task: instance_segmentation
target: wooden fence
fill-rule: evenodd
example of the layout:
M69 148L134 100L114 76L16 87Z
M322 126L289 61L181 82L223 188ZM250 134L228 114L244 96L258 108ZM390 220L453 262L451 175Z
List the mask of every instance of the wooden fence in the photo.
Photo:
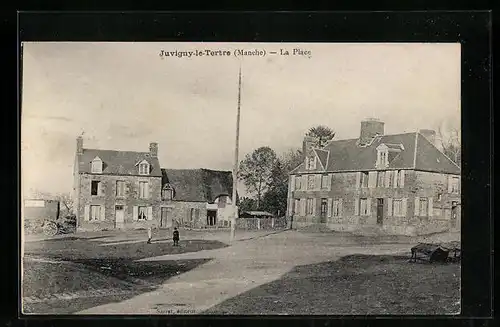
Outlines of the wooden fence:
M261 230L282 229L286 229L287 225L286 217L277 217L273 218L239 218L236 225L237 229L254 230Z

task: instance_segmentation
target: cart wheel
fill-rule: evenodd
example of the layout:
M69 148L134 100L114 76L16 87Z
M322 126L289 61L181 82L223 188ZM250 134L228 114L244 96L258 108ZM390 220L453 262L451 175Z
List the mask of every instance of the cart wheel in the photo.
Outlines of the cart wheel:
M57 224L54 222L50 221L46 221L44 224L43 229L45 235L49 236L53 236L57 234L58 230Z

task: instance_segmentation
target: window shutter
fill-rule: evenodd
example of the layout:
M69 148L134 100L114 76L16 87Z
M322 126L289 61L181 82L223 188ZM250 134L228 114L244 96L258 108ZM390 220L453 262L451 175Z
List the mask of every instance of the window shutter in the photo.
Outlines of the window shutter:
M147 213L147 220L152 220L153 218L153 212L152 208L153 210L152 206L149 206L147 210L148 210Z
M327 187L329 191L331 190L333 175L334 174L328 174L328 176Z
M305 169L308 170L309 170L309 160L306 156L305 161Z
M391 175L389 171L386 171L384 177L384 187L389 187L390 183L390 179Z
M400 173L400 188L403 188L404 187L405 177L405 170L401 170Z
M300 214L301 216L305 216L306 214L306 199L302 198L304 199L300 199Z
M130 187L129 183L125 182L124 181L125 186L124 187L124 192L126 196L128 196L130 192Z
M371 199L372 200L371 198L367 198L367 215L370 216L371 216L371 201L372 203Z
M370 171L368 175L368 187L371 188L375 188L376 186L377 176L377 172L373 171Z
M355 198L354 209L354 215L357 216L359 215L359 198Z
M89 205L85 205L84 210L84 221L89 221L90 213L90 207Z
M328 198L327 211L327 216L330 217L332 216L332 205L333 203L332 198Z
M301 186L302 190L307 190L307 176L309 175L302 175L302 181Z
M312 215L315 216L316 214L316 202L317 204L316 198L313 198L312 203Z
M290 191L293 191L295 188L295 177L294 175L290 175Z
M100 181L98 185L98 192L100 196L104 196L105 194L105 183L104 181Z
M393 171L393 188L396 188L397 187L398 175L398 171L396 170L397 171Z
M430 197L428 199L428 216L431 217L433 216L433 199L434 198Z
M342 216L343 206L343 202L341 197L339 200L338 198L338 208L339 216Z
M105 221L105 206L103 205L101 206L100 207L100 211L101 209L100 215L101 215L100 219L101 221Z
M419 206L420 202L420 198L419 197L415 197L415 205L414 214L415 216L419 216L420 215Z
M452 179L450 175L447 176L448 188L448 193L452 193Z
M403 198L402 201L402 216L405 217L407 212L407 198Z
M134 221L137 221L138 219L138 206L133 206L133 217L132 217Z
M147 181L145 184L145 196L146 198L150 198L149 185L149 184Z
M357 189L360 188L361 180L361 174L362 174L361 172L357 172L356 175L356 187Z
M387 213L388 216L392 216L393 214L393 205L392 198L388 198L387 201L388 208Z
M321 188L322 179L322 175L318 174L319 175L315 175L315 181L316 179L315 188L316 190L320 190Z

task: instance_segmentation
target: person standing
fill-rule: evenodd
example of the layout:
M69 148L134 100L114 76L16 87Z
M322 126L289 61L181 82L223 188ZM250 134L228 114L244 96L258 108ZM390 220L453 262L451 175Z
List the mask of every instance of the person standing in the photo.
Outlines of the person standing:
M178 232L177 227L174 227L173 236L173 244L174 246L178 246L179 244L179 238L180 240L179 234L179 230Z
M151 244L152 236L152 229L150 225L147 230L148 234L148 239L147 244Z

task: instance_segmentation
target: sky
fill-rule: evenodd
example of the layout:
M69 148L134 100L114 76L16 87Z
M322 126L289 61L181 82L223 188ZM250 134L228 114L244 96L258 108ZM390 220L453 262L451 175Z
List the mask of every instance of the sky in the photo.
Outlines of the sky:
M297 43L109 43L41 42L23 43L22 67L21 140L22 187L25 194L35 190L51 193L71 192L73 182L72 175L77 136L83 133L85 148L148 151L150 142L158 142L160 164L165 168L201 168L231 170L233 166L238 94L238 70L241 65L242 75L240 142L239 160L260 146L269 146L279 153L292 148L301 148L304 134L311 126L326 125L336 132L335 140L359 137L360 121L366 118L377 118L385 122L385 134L412 132L420 128L436 129L441 124L460 125L460 44L439 44ZM207 50L230 50L231 56L161 57L161 52ZM266 51L266 56L234 56L235 49ZM293 49L309 51L306 55L293 55ZM280 55L280 49L287 50L291 55Z

